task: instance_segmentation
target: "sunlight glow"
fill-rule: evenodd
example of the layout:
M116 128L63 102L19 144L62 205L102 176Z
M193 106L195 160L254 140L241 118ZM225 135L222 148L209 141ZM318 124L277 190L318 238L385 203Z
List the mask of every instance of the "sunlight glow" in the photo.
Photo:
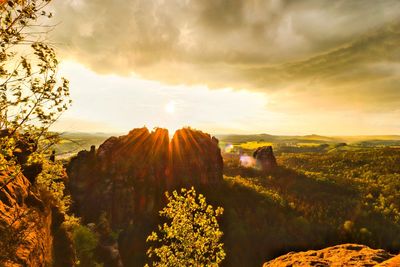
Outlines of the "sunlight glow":
M168 85L155 81L147 80L139 77L134 74L124 77L111 74L99 74L78 63L70 61L64 61L60 66L60 75L68 77L71 85L71 96L74 101L72 106L51 129L58 131L76 131L109 132L115 133L128 131L134 128L146 126L150 129L160 127L168 129L170 136L177 129L188 126L208 132L215 133L246 133L266 131L271 132L280 128L285 121L278 114L268 111L269 100L265 94L244 90L234 90L230 88L211 89L204 85Z
M170 114L176 113L175 112L175 102L173 101L169 101L165 106L165 111Z

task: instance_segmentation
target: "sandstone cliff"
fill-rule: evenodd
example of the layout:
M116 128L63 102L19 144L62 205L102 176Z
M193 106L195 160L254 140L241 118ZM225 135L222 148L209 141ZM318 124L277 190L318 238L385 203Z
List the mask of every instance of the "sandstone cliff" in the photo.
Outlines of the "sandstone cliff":
M152 132L145 128L133 129L128 135L117 137L112 137L106 140L96 151L94 147L89 151L80 151L76 157L72 159L67 169L70 183L69 188L73 197L77 213L88 222L96 221L102 212L106 212L109 216L111 225L115 227L126 227L133 218L135 213L153 210L154 206L159 206L155 202L160 199L164 191L181 186L215 183L222 181L222 173L223 163L217 140L209 135L202 132L189 129L178 130L170 142L167 130L159 128Z

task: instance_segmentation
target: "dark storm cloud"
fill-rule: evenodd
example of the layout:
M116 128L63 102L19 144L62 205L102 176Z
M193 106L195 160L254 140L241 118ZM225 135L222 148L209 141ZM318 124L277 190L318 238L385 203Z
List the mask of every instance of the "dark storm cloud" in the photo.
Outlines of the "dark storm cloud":
M396 0L377 1L373 0L307 0L303 1L279 0L157 0L58 0L54 7L61 24L55 33L55 37L65 54L101 73L127 74L135 72L149 78L171 83L206 84L212 87L227 87L253 89L270 92L287 91L297 93L305 97L311 93L321 96L321 102L359 100L367 108L381 107L394 108L400 100L399 78L400 74L400 2Z

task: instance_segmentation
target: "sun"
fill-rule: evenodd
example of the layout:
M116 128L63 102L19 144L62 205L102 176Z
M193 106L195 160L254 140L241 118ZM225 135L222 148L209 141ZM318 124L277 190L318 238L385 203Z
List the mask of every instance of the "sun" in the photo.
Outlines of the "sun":
M173 101L169 101L165 106L165 111L170 114L176 113L175 112L175 102Z

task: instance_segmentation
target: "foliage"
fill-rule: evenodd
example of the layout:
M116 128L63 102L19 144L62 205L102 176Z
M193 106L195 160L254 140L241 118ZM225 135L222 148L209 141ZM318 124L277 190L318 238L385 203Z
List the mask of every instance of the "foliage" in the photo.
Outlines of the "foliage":
M158 227L159 233L153 232L146 240L150 242L156 242L159 246L151 247L147 253L150 258L155 258L151 266L218 266L225 257L225 253L223 249L223 245L220 241L223 234L219 229L217 218L224 212L221 206L214 210L212 206L207 204L205 197L201 194L197 195L193 186L190 190L182 189L180 195L176 190L171 194L165 193L169 204L159 213L169 221Z
M69 195L65 195L65 186L64 181L66 177L66 173L63 165L59 162L54 162L48 159L48 155L40 153L33 153L29 159L31 164L40 163L42 166L42 171L38 175L36 179L37 187L41 192L42 196L48 195L48 200L46 202L51 204L56 207L64 214L66 214L71 204L71 200Z
M68 81L62 77L61 81L57 81L57 73L58 61L54 50L46 41L46 30L48 26L41 24L44 18L51 18L52 14L44 11L50 0L40 0L22 1L8 0L0 6L1 10L0 19L0 130L7 129L11 135L19 130L28 131L37 126L43 134L53 122L59 117L59 113L67 109L70 102L69 95Z
M360 192L359 198L361 202L362 209L371 213L377 213L396 224L400 224L400 196L399 192L400 184L400 151L397 149L383 148L385 149L371 149L360 151L351 151L328 153L320 155L311 154L283 155L280 159L282 163L293 168L302 173L308 176L324 180L347 187L351 187Z
M224 178L227 183L238 184L242 186L250 189L253 190L259 194L264 196L267 200L282 206L284 207L286 205L285 200L281 197L279 193L262 185L262 183L260 183L258 179L254 178L242 178L241 176L237 176L233 177L225 176Z
M99 266L96 262L94 258L94 252L98 244L99 240L98 236L89 228L85 226L79 225L74 228L73 233L73 240L74 246L78 259L77 265L86 267Z
M277 158L280 167L271 173L264 174L254 169L240 166L239 155L224 155L224 185L218 188L214 187L204 191L208 200L224 207L225 211L224 222L221 227L224 232L224 244L230 255L224 263L228 266L259 266L267 260L291 251L323 248L331 245L343 243L359 243L397 253L400 249L400 243L397 237L400 235L399 212L400 196L400 150L396 148L381 148L375 147L352 150L335 149L324 152L318 151L306 153L281 153Z
M16 146L15 141L13 138L0 138L0 175L7 178L6 180L2 181L3 183L0 188L1 189L3 189L8 183L16 178L21 172L21 166L17 164L17 160L13 153L14 153L15 147Z

